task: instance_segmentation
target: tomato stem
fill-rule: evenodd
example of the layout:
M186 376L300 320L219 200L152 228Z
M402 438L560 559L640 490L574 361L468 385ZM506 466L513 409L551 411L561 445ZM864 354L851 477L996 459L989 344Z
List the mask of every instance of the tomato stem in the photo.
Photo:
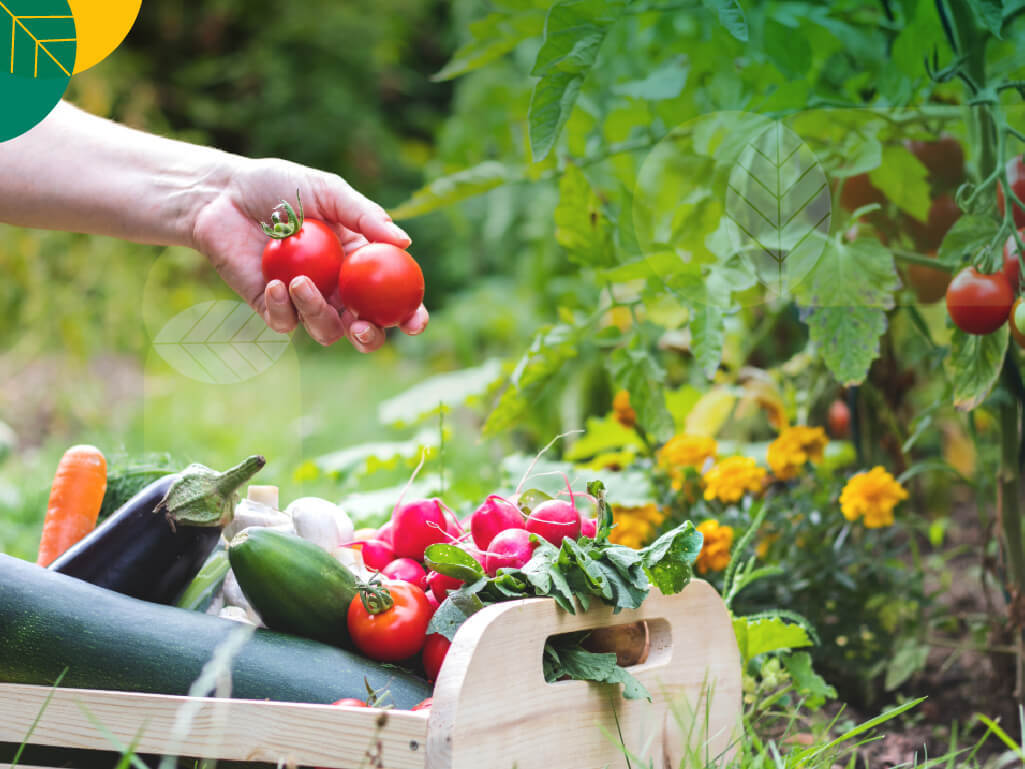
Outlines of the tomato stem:
M376 576L369 581L362 583L358 586L360 599L367 612L371 615L378 615L391 609L394 605L394 601L389 590L379 582Z
M266 235L274 239L282 239L292 236L301 230L304 219L304 212L299 189L296 190L296 197L299 210L298 216L288 201L282 199L272 212L271 217L271 225L261 221L261 227ZM283 209L287 220L283 221L282 216Z

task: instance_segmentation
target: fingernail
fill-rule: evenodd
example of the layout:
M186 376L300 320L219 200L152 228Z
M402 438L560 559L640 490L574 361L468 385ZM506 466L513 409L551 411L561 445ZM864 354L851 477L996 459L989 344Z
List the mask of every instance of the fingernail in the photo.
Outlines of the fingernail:
M398 239L403 239L411 242L410 236L402 229L393 223L389 222L387 226L388 232Z
M284 303L288 299L287 291L283 282L275 280L270 284L270 295L272 300L278 303Z
M374 331L368 324L361 328L353 327L353 334L356 339L363 344L370 344L374 339Z
M314 300L316 296L316 291L312 281L305 277L299 277L292 281L291 287L294 294L301 300L305 302L310 302Z

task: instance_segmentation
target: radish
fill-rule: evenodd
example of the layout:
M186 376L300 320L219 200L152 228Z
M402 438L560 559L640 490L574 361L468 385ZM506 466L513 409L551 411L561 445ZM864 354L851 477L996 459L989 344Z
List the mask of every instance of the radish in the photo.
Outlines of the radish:
M399 580L415 585L425 591L427 590L427 573L421 564L411 558L401 557L392 561L381 570L382 575L389 578Z
M377 530L375 539L386 543L393 546L393 521L389 520Z
M485 558L485 572L493 578L501 568L520 568L530 560L535 544L530 541L530 534L527 530L514 528L499 532L491 542Z
M377 571L384 569L388 564L395 560L395 554L393 548L389 543L379 540L366 540L359 546L363 559L363 561L367 568Z
M397 556L411 558L418 561L423 561L425 548L432 544L447 542L450 538L448 532L448 522L440 500L436 499L420 500L407 503L396 509L392 517L392 544Z
M471 517L470 528L474 543L483 550L487 549L494 538L501 531L512 529L525 529L522 513L513 503L497 495L490 495Z
M439 602L444 601L450 592L456 590L464 584L464 581L456 578L431 571L427 577L427 584L430 589L430 591ZM461 549L468 553L483 566L485 565L485 554L476 548L468 545L462 545Z
M583 518L581 524L581 535L588 538L594 539L597 531L597 519L593 518Z
M526 530L536 534L545 539L557 547L561 546L564 537L575 539L579 537L581 532L581 516L572 503L554 499L543 502L535 507L526 521Z
M433 616L434 612L436 612L440 605L440 603L432 591L428 590L425 594L429 603L431 607L431 615Z

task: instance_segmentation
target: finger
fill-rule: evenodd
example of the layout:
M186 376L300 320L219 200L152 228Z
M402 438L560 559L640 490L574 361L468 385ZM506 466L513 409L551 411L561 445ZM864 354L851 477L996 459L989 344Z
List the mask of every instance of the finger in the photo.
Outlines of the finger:
M421 304L411 319L400 325L400 329L407 335L414 336L421 334L425 329L429 320L429 314L425 306Z
M318 208L324 215L341 224L348 229L363 236L368 240L374 242L387 242L402 248L408 247L412 241L408 234L394 223L391 218L381 206L371 201L338 176L330 176L324 193L318 196Z
M341 321L346 330L346 335L352 344L359 352L368 353L375 351L381 347L387 339L383 329L364 320L359 320L351 310L347 310L342 313Z
M282 334L291 332L297 325L298 319L285 285L281 280L272 280L266 287L264 293L265 310L262 314L268 326L277 333Z
M298 315L310 336L320 344L326 346L332 344L344 335L344 329L337 311L325 299L310 279L305 276L298 276L289 283L289 292Z

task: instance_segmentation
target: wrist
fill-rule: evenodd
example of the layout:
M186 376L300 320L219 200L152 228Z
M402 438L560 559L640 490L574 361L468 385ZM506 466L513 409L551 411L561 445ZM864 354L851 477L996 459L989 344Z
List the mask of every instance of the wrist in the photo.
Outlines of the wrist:
M231 181L238 173L245 159L219 150L204 148L184 172L180 173L173 169L169 171L167 181L173 192L167 196L168 220L174 222L175 244L202 251L197 235L198 223L204 210L220 196L228 193Z

